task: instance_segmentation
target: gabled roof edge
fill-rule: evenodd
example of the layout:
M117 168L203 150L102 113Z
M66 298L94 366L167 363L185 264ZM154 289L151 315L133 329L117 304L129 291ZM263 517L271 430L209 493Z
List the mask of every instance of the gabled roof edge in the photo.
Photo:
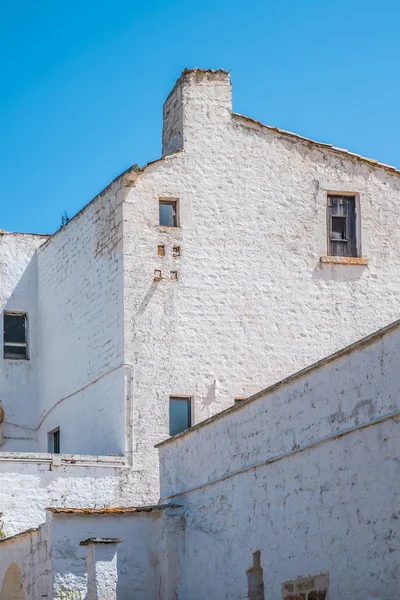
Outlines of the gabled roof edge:
M377 166L397 175L400 175L400 169L394 166L385 164L373 159L352 152L346 149L337 147L327 143L317 141L292 132L286 131L274 126L267 125L259 121L238 113L232 112L232 117L239 121L244 121L243 126L248 123L252 124L254 129L266 129L287 137L311 144L314 146L329 150L334 152L360 161L365 162L371 166Z

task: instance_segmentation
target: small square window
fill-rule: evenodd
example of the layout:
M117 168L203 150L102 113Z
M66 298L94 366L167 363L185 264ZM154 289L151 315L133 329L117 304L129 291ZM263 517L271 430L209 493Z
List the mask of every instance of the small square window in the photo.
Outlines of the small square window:
M3 337L4 359L27 359L27 315L23 313L9 313L5 312L3 318L4 327L3 332Z
M170 411L169 432L171 436L175 435L191 427L191 398L183 397L170 397Z
M159 199L159 223L161 226L174 227L178 227L178 219L177 200L169 199Z
M55 429L48 433L48 452L51 453L56 454L60 454L60 429L59 427Z

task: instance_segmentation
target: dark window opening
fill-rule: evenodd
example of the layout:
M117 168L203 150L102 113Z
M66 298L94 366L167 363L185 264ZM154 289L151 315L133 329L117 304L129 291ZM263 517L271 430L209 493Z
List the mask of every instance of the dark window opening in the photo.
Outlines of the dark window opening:
M178 227L177 200L159 200L159 224L162 226L174 227Z
M57 428L52 431L48 433L48 452L51 453L56 454L60 454L60 428Z
M3 323L4 323L3 335L4 357L6 359L27 359L27 318L26 314L4 313Z
M175 397L170 397L169 432L171 436L175 435L191 427L191 398Z
M332 223L331 240L346 240L346 217L338 216L332 216Z
M328 195L328 252L330 256L357 257L358 255L356 233L356 200L355 196L350 196Z

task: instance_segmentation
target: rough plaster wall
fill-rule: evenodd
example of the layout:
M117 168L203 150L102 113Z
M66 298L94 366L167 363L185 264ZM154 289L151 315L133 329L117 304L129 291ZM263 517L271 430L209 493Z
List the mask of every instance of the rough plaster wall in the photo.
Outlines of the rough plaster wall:
M398 318L400 283L400 234L394 222L400 199L400 178L379 169L267 130L252 128L230 113L230 82L210 84L191 82L184 94L183 132L185 150L147 168L127 194L124 207L125 360L135 365L134 413L135 465L149 475L150 489L157 490L157 457L151 445L168 437L168 395L192 395L194 399L193 420L194 424L233 404L234 398L247 396ZM360 192L363 255L369 257L369 267L320 265L319 258L326 253L326 218L327 190ZM181 228L174 230L158 226L158 197L179 198ZM172 258L172 245L181 245L181 257ZM153 282L154 269L162 270L163 281ZM178 270L178 282L169 281L171 270ZM157 245L165 245L165 257L157 256Z
M399 344L400 332L398 327L379 339L235 409L198 429L175 439L160 448L162 502L174 502L184 505L184 550L180 550L178 559L183 575L179 587L179 597L215 599L225 597L238 600L246 597L247 584L246 571L251 565L252 553L260 549L266 598L280 600L283 582L320 573L330 573L330 599L367 598L392 599L397 594L400 577L397 555L400 515L397 501L400 475L398 457L399 417L386 418L375 424L359 428L398 410L399 386L397 374L400 355ZM357 430L336 437L326 438L352 428Z
M266 466L262 466L176 499L185 505L186 526L184 551L179 557L183 574L177 598L195 600L228 598L232 600L247 598L246 570L252 565L252 552L261 550L261 564L264 574L265 597L271 600L282 600L281 584L300 577L329 572L330 583L329 598L333 600L346 600L350 598L390 600L398 596L400 572L397 554L400 516L398 504L398 421L389 420ZM215 457L219 455L218 444Z
M0 398L4 405L6 422L4 427L5 443L0 449L2 451L12 451L17 450L28 451L36 449L36 432L32 430L36 425L38 405L37 380L37 370L38 366L37 355L37 258L35 253L37 248L46 241L47 237L38 235L11 233L2 233L0 237L0 327L1 337L0 360ZM23 311L28 313L28 335L30 360L3 360L3 310Z
M122 283L122 230L119 185L117 181L110 186L76 218L71 221L50 240L39 252L39 322L40 336L39 355L40 379L40 414L39 451L47 451L47 432L61 424L61 451L68 453L94 454L123 453L125 449L125 408L123 356ZM76 427L77 413L83 429Z
M265 130L247 127L242 119L230 115L230 85L224 78L210 84L193 77L183 96L182 121L185 151L148 167L135 186L124 191L124 289L118 284L122 267L120 193L116 182L61 231L39 252L40 282L40 416L45 418L40 434L40 450L46 450L46 432L61 423L61 449L65 452L119 452L124 446L120 371L108 372L122 362L133 365L133 417L134 469L123 481L133 504L155 502L158 497L158 459L152 445L168 436L168 395L194 395L193 422L199 422L232 404L235 396L246 396L396 318L400 273L398 263L400 234L394 226L400 187L399 178L384 171ZM319 257L326 252L326 189L360 192L364 252L369 258L369 267L319 266ZM174 231L158 227L158 200L159 196L180 198L181 229ZM100 488L94 487L100 501L124 501L124 493ZM93 506L97 496L85 491L72 497ZM30 515L41 520L47 490ZM34 499L40 477L27 485ZM153 282L154 269L161 269L165 280ZM172 245L181 245L181 257L172 258ZM157 256L158 244L166 244L166 257ZM171 270L178 270L178 282L168 280ZM125 341L122 329L122 293L124 305ZM6 484L13 467L7 466Z
M58 598L61 590L70 594L80 592L84 598L87 590L86 547L79 546L80 541L93 537L121 537L125 541L117 545L118 582L117 589L118 600L156 600L158 581L158 552L157 547L162 531L161 517L160 512L125 515L53 515L52 563L53 573L53 597Z
M161 482L161 496L165 497L215 479L262 460L271 459L349 428L361 425L399 410L400 384L397 375L400 358L400 326L372 343L319 367L302 376L243 405L236 407L220 418L205 425L198 430L179 437L160 448Z
M51 599L51 579L50 540L48 534L47 527L36 532L22 536L13 540L0 541L0 591L4 582L8 569L14 565L18 565L22 578L24 600L37 600L44 597ZM14 600L14 598L6 595L3 600Z
M86 561L87 577L87 600L117 600L118 569L117 550L117 544L90 544L87 548L87 557Z
M2 461L0 465L0 510L3 514L2 518L4 532L9 536L32 527L36 527L45 520L45 508L49 506L76 507L133 506L132 498L134 494L138 505L146 505L148 493L146 486L141 486L142 476L130 468L93 466L72 466L52 467L48 464L28 463L13 461L8 462Z

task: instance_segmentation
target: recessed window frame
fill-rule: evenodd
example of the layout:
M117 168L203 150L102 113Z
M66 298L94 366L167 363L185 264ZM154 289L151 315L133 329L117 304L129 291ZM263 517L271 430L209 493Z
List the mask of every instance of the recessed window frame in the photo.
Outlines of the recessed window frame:
M333 258L338 257L343 259L362 258L361 222L360 193L352 191L326 190L326 228L327 232L326 239L326 255ZM330 204L330 196L338 196L354 198L355 202L355 240L356 256L342 256L331 253L331 227Z
M169 395L169 403L168 407L169 413L168 412L169 420L169 435L172 436L177 435L191 428L193 424L193 396L189 395ZM171 400L184 402L188 403L188 426L178 431L172 432L174 431L171 426Z
M6 360L29 360L29 338L28 317L28 313L23 311L12 311L4 310L3 313L3 358ZM23 342L6 342L5 322L7 317L24 317L25 341ZM11 353L7 352L6 347L11 348L13 347L18 348L25 348L25 355L14 355Z
M60 442L61 441L60 434L60 427L56 427L47 434L48 444L48 453L53 454L59 454L61 453Z
M163 228L173 229L180 228L179 198L161 197L158 199L159 205L158 207L159 211L159 226ZM173 224L171 225L167 224L163 224L161 221L161 205L173 205Z

